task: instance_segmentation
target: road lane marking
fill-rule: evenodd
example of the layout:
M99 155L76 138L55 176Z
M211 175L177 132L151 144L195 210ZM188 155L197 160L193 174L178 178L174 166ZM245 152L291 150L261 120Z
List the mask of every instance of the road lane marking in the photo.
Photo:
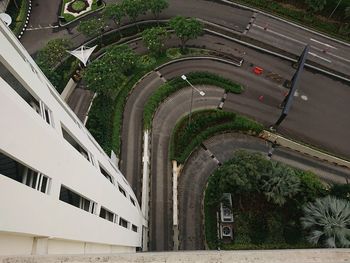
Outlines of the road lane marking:
M307 43L297 40L296 39L282 34L269 29L268 28L265 30L264 27L260 26L256 24L253 24L253 26L254 26L265 31L269 32L271 32L271 33L287 39L300 44L304 45L308 44Z
M307 53L315 57L317 57L329 63L332 63L332 61L323 57L311 52Z
M337 49L337 48L328 44L322 42L314 39L312 38L310 38L311 41L321 44L330 48Z

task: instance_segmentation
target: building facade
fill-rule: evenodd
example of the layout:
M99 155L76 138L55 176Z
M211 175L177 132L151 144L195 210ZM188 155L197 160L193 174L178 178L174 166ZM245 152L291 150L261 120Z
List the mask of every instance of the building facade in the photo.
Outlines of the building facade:
M129 184L115 165L59 95L11 31L0 20L0 198L0 255L31 254L107 253L133 251L141 245L143 217L137 200Z

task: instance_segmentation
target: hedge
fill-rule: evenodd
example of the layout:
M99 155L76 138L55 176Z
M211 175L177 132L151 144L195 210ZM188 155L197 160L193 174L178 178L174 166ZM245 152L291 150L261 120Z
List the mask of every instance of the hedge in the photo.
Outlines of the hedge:
M193 150L197 147L204 141L209 138L217 134L228 132L245 132L249 133L253 135L258 135L263 130L263 126L256 122L242 116L237 115L234 120L234 121L212 126L196 134L192 134L191 140L181 152L178 156L174 156L175 160L180 163L184 163Z
M115 110L115 101L111 98L100 95L95 98L91 108L88 115L89 115L88 121L86 126L87 128L106 153L109 155L112 148L111 143L112 139L113 127L113 114Z
M171 140L170 151L170 159L178 159L181 154L184 150L191 142L194 137L201 132L209 127L217 126L217 125L229 122L233 122L235 120L236 114L219 110L203 110L194 112L191 117L191 122L189 125L189 116L182 118L176 125L173 131Z
M145 106L143 118L144 122L144 129L150 129L154 113L161 103L168 97L172 94L181 89L188 86L188 83L181 79L181 77L177 77L169 81L156 90L148 100ZM212 73L206 72L194 72L187 75L188 80L194 85L211 85L223 88L225 91L240 94L243 90L242 86L222 77Z

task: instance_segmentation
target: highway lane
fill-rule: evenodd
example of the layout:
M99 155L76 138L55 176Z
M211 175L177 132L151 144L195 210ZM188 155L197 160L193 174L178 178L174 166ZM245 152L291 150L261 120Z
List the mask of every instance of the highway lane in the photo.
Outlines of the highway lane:
M179 216L179 232L180 250L196 250L205 249L204 240L204 220L202 206L204 192L208 177L218 168L218 165L205 149L199 146L191 155L184 167L179 177L178 188ZM350 179L350 171L347 169L336 167L330 164L319 161L284 148L276 148L273 154L272 159L292 166L300 169L307 170L317 173L323 181L330 183L346 183L346 178ZM246 135L234 133L228 133L215 136L204 142L205 147L222 163L232 158L236 150L241 149L259 152L266 156L270 146L264 140Z
M308 59L330 68L336 69L345 74L350 75L350 48L333 41L329 40L288 24L279 21L260 14L258 14L251 28L246 34L250 37L257 39L263 42L272 44L274 46L292 53L299 56L306 44L310 44L311 47Z

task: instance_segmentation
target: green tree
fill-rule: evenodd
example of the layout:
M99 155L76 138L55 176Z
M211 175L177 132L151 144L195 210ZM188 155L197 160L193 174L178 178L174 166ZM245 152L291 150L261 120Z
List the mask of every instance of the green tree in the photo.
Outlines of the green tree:
M308 6L309 10L313 12L314 13L319 12L317 11L322 11L324 8L326 4L326 0L305 0L305 2Z
M129 74L136 68L137 68L140 62L139 56L128 46L126 45L116 45L118 46L113 46L107 50L109 51L104 55L103 60L105 61L111 66L119 68L119 71L123 73L124 74Z
M102 58L95 61L88 65L83 74L83 78L86 84L89 89L102 95L107 96L112 98L116 96L120 90L121 86L125 79L125 77L120 71L117 65L112 64Z
M158 55L161 54L164 50L165 42L168 36L168 33L166 29L162 27L156 27L148 29L147 29L143 31L142 35L142 39L144 44L152 54Z
M169 24L171 28L175 31L176 36L180 39L182 48L183 50L188 40L195 39L201 35L203 31L203 26L200 22L193 18L187 19L185 17L177 16L171 19Z
M323 245L330 248L343 247L350 247L350 202L330 196L318 199L313 203L308 203L303 207L304 215L301 219L302 226L310 232L307 238L310 243L317 245Z
M126 15L128 15L132 22L135 23L138 16L146 12L147 11L147 7L146 3L142 0L123 0L122 3L123 10L125 11Z
M147 6L148 8L152 13L155 17L157 19L158 19L160 14L164 9L168 8L169 4L167 0L147 0Z
M39 50L35 58L36 62L45 75L56 88L60 87L59 86L63 76L59 75L54 69L62 60L62 59L68 55L66 51L72 47L71 41L67 39L54 39L49 41L43 49Z
M91 90L113 98L118 94L122 85L126 79L125 74L129 73L138 66L139 62L139 58L137 54L126 45L122 45L118 46L113 46L107 50L104 56L88 65L83 75L85 81L89 89Z
M281 206L286 202L288 198L292 197L300 191L300 180L295 173L293 169L287 166L277 162L272 162L272 168L270 173L265 173L262 179L261 185L261 189L264 194L267 198L267 200L272 202L280 206Z
M49 41L43 49L39 50L37 54L35 59L37 63L40 67L44 67L48 69L53 69L57 64L61 62L63 58L67 56L68 54L66 51L72 47L72 44L70 40L66 39L54 39Z
M102 35L107 25L105 20L100 18L93 18L85 21L81 21L77 29L78 31L79 32L90 38L95 37L99 35L101 43L102 46Z
M108 4L104 9L103 13L103 17L108 20L111 19L118 27L121 23L121 21L124 16L125 16L125 12L121 4Z

